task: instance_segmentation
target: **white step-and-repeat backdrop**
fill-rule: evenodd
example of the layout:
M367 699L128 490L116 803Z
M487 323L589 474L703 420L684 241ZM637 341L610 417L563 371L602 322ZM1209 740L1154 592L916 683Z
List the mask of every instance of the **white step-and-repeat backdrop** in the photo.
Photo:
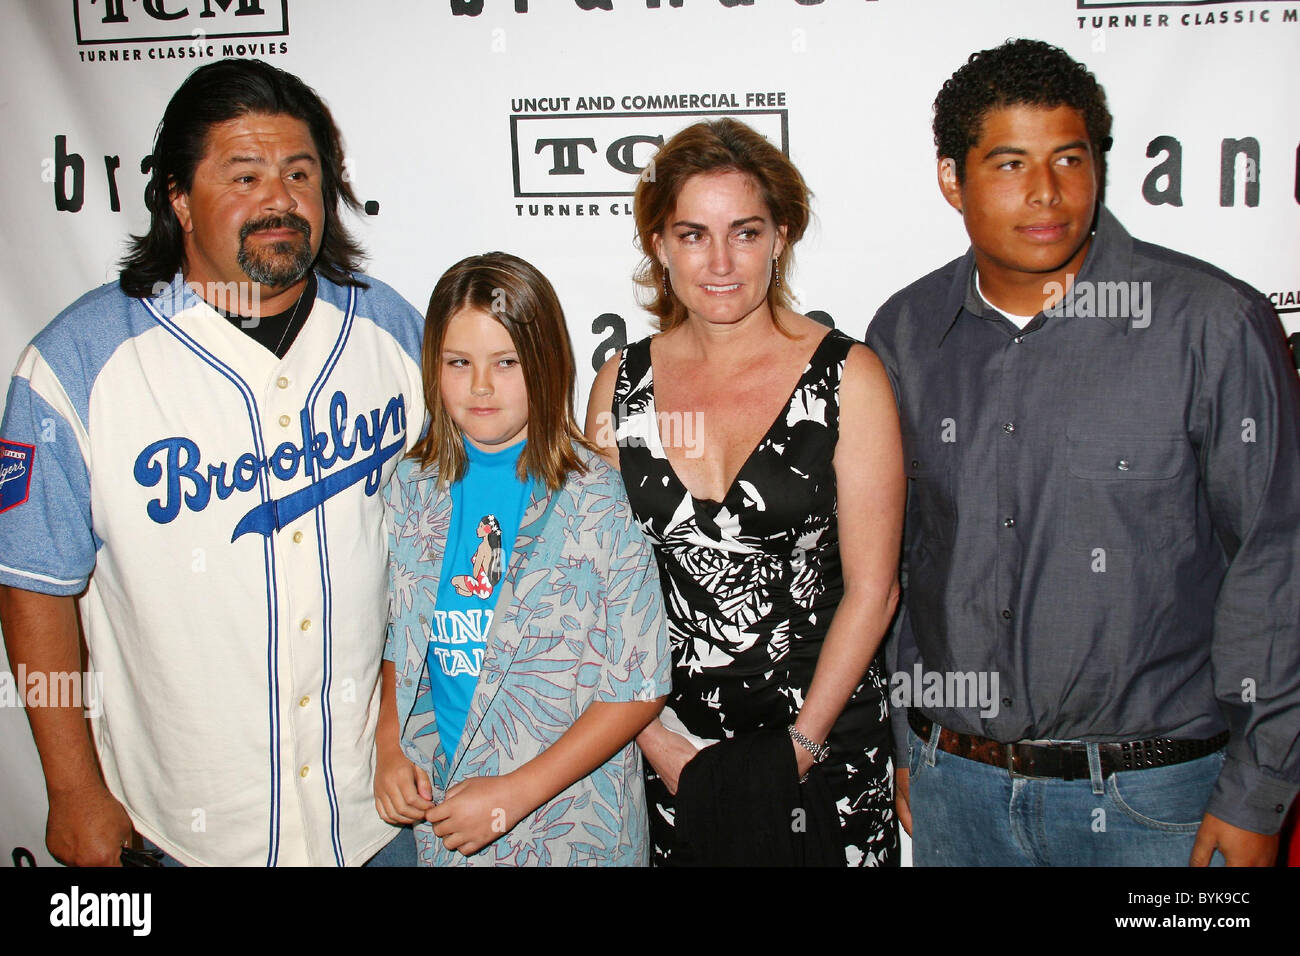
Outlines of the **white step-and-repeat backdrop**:
M167 100L190 69L225 56L262 58L300 75L327 99L345 136L349 174L367 210L357 225L370 253L369 269L423 308L437 275L466 254L500 248L532 260L552 279L565 305L578 357L580 407L597 368L612 350L651 331L629 278L637 262L629 193L660 139L701 117L738 116L784 147L815 190L816 223L801 246L792 283L803 311L819 311L858 338L886 296L966 249L962 223L937 190L929 110L939 86L972 52L1020 35L1053 42L1087 64L1105 85L1116 121L1106 200L1133 234L1211 260L1269 295L1289 333L1300 332L1300 23L1300 0L382 0L4 0L0 207L5 215L0 263L0 366L7 376L24 344L63 307L91 287L114 278L125 234L145 230L143 165ZM15 677L0 659L0 849L16 863L52 863L42 844L46 795Z

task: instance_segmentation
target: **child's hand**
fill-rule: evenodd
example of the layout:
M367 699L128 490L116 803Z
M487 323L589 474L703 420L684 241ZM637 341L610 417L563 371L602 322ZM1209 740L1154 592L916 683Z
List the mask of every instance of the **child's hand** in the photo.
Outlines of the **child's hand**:
M399 749L380 747L377 753L377 761L374 785L376 807L382 819L391 824L401 825L415 822L424 817L426 811L433 807L431 783L426 773L405 757Z
M507 775L498 777L476 777L464 780L449 789L444 800L423 815L433 826L434 834L442 839L445 847L468 856L489 845L517 824L527 810L518 806L519 787Z

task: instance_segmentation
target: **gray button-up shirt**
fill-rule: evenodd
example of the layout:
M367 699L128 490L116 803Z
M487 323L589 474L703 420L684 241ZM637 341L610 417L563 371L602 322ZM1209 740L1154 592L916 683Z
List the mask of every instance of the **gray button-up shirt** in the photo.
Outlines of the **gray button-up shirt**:
M1207 810L1239 827L1275 833L1300 783L1300 388L1276 316L1259 293L1206 263L1132 238L1104 208L1086 260L1065 302L1019 329L978 298L971 252L893 296L876 315L865 339L887 367L900 406L909 488L904 549L905 599L888 656L900 696L946 727L1003 741L1034 739L1117 741L1163 736L1196 740L1230 730L1228 757ZM962 674L983 679L981 701Z

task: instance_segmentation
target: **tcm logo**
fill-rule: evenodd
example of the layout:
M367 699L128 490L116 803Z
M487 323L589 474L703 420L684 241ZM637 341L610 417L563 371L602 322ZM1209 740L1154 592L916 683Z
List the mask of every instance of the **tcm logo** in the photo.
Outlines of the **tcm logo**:
M168 40L190 40L197 36L220 38L288 35L287 0L74 0L74 18L78 45Z
M1115 8L1169 7L1206 6L1266 2L1280 2L1280 0L1076 0L1078 10L1093 10Z
M651 157L666 140L683 128L696 122L729 116L747 123L788 154L788 109L683 112L523 115L510 116L515 197L576 197L631 196Z

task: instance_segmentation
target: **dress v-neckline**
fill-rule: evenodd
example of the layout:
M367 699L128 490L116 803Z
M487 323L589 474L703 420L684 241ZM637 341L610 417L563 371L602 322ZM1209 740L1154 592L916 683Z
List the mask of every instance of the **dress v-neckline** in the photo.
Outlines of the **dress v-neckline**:
M659 450L663 453L665 464L672 479L696 505L710 506L715 510L724 506L733 494L754 457L768 440L774 430L788 415L791 402L803 387L807 378L816 366L815 360L836 331L833 327L825 333L805 362L805 367L775 417L744 459L721 499L701 498L694 495L681 479L669 457L659 429L658 412L655 391L652 341L647 344L650 427Z

